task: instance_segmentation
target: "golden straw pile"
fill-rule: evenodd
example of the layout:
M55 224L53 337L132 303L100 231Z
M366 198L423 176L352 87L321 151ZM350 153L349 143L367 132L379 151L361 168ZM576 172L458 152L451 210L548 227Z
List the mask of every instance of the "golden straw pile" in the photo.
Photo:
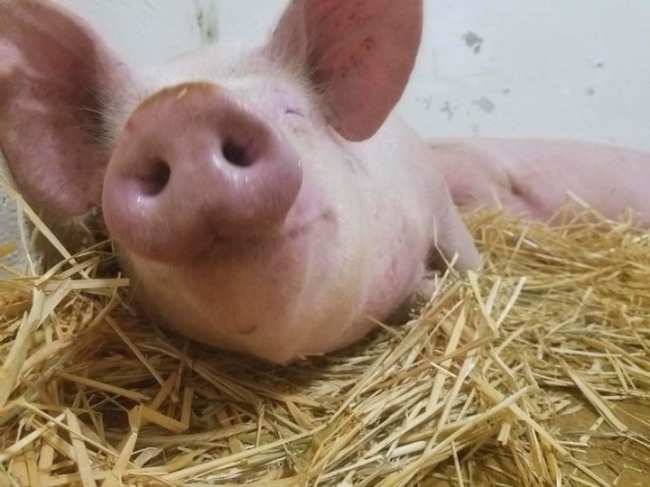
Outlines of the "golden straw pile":
M483 273L441 276L437 292L416 319L404 326L384 327L362 344L336 355L308 359L283 368L202 347L137 319L128 304L128 282L120 277L100 278L100 271L112 258L107 252L89 251L37 276L18 275L0 281L0 486L163 486L182 485L337 486L650 485L650 236L624 223L605 222L588 212L553 229L541 224L526 225L502 213L474 213L466 219L486 257Z

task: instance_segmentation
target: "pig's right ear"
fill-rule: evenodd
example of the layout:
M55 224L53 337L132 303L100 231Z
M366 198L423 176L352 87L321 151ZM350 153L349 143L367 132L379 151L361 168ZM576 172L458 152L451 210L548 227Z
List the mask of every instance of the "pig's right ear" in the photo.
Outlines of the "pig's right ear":
M324 112L330 124L346 139L356 141L367 139L379 129L402 95L416 59L422 32L422 0L293 0L282 17L267 48L274 57L304 69L317 89L321 92Z
M103 129L102 114L112 95L118 93L123 79L127 76L125 67L116 59L82 20L44 0L0 0L0 145L18 187L28 199L53 211L70 215L81 214L100 202L104 172L109 156L100 141Z

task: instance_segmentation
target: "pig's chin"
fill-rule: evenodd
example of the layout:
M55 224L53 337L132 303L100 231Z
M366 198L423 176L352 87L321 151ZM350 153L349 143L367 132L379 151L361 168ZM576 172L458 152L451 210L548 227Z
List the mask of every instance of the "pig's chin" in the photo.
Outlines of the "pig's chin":
M359 258L340 254L340 246L334 243L339 234L336 219L326 212L314 221L283 230L274 238L262 241L228 239L217 242L212 252L207 252L201 260L182 265L168 265L125 253L125 269L132 278L134 294L144 313L156 321L199 342L220 348L248 353L273 362L283 363L302 355L324 353L348 344L348 330L341 325L357 321L363 299L359 272L346 264Z

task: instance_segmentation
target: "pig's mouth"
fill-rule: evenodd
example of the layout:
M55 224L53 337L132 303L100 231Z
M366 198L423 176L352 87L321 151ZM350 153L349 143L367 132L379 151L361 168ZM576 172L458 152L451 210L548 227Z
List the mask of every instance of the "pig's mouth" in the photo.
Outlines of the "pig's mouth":
M122 245L117 238L115 245L125 272L133 278L135 287L134 294L140 294L137 290L142 290L143 284L137 277L141 270L152 266L165 268L172 272L194 274L200 269L205 269L224 261L239 261L274 256L278 258L282 255L297 253L300 249L310 245L309 240L315 232L322 234L312 240L317 244L325 240L322 235L335 235L336 218L333 209L325 209L305 221L297 222L287 227L279 229L275 234L257 235L225 236L215 230L210 241L196 249L184 258L176 258L168 261L150 258L146 255L131 251L126 245Z
M201 252L197 254L191 265L202 262L208 262L214 259L220 259L247 254L251 252L258 253L263 251L292 245L296 242L309 236L321 226L328 227L335 221L333 210L327 209L306 221L293 224L287 228L281 228L272 233L257 235L227 236L220 234L218 229L215 229L211 243Z

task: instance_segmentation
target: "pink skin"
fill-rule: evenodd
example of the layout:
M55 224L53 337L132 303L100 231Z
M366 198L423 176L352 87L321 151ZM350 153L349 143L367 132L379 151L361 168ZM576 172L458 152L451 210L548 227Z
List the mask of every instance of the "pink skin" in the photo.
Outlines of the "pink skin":
M128 71L83 21L43 0L0 0L0 142L11 172L26 198L55 218L72 217L102 204L106 223L134 285L134 294L147 314L190 337L215 346L246 352L279 363L302 355L329 352L358 341L426 284L427 267L441 268L455 257L458 269L478 268L481 260L454 206L445 178L459 205L494 204L494 188L502 200L530 216L541 217L558 206L564 187L552 185L555 173L539 172L545 157L575 156L576 150L553 144L474 146L470 142L429 146L391 112L402 93L415 60L421 32L422 2L415 0L293 0L266 45L243 53L216 48L201 50L149 71ZM573 166L566 181L597 196L608 193L612 159L647 177L650 165L613 149L592 149L591 154L603 156L587 185L581 185L583 167ZM599 198L610 208L633 205L643 211L646 199L626 197L617 205ZM502 185L503 178L532 184ZM532 177L541 178L543 186L534 185Z

